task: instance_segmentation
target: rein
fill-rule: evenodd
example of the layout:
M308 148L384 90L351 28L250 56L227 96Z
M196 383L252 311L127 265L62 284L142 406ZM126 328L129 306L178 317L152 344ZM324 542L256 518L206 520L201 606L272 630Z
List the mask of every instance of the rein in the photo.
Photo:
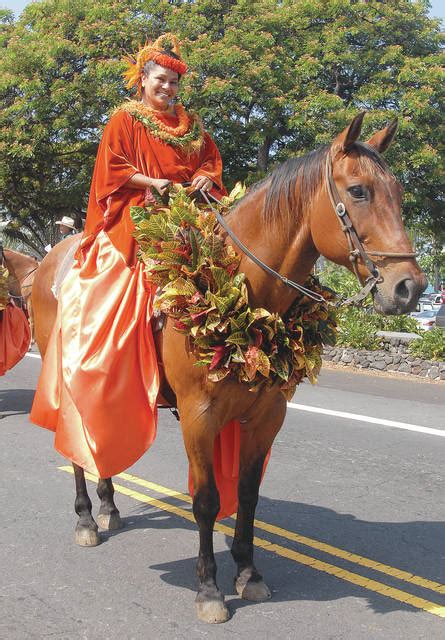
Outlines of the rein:
M363 301L368 295L377 283L382 281L379 271L375 263L371 260L370 256L390 258L416 258L416 252L408 253L373 251L366 251L354 227L345 205L342 201L334 181L332 171L332 163L328 152L326 159L326 185L329 198L341 227L347 238L349 249L349 257L355 274L362 287L358 293L342 301L338 305L349 305ZM248 249L234 233L227 224L223 217L212 205L206 192L200 189L200 194L212 210L221 226L245 255L266 272L280 280L284 284L317 301L324 301L323 297L277 272L263 262ZM357 263L360 257L370 274L363 284L359 273ZM214 195L208 194L216 203L220 202Z
M246 256L247 256L256 264L265 271L278 279L283 283L288 286L295 289L304 295L316 301L321 302L325 300L321 295L291 280L277 272L263 262L248 249L234 233L227 224L223 217L211 203L206 192L199 190L202 196L213 212L222 228L227 232L230 237ZM215 202L219 203L219 200L211 194L209 194Z

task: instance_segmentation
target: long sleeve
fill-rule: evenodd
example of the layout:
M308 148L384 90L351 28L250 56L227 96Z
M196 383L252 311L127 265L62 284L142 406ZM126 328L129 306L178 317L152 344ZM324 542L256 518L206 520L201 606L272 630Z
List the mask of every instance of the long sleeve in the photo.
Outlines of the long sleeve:
M104 130L98 151L91 186L84 234L82 240L81 247L85 248L89 246L101 229L111 227L122 213L129 201L137 195L133 190L124 188L124 186L132 176L139 172L133 138L133 124L132 119L126 112L117 112L110 120ZM79 252L77 257L81 257Z
M204 133L204 141L200 153L200 166L193 174L192 179L199 175L204 175L211 179L221 193L225 193L225 191L222 180L222 171L223 169L221 156L216 145L208 133Z
M116 113L110 120L104 130L97 156L94 179L95 193L96 202L103 208L105 208L104 202L106 198L120 189L134 175L139 172L136 166L136 156L133 143L132 124L132 118L126 113L122 111Z

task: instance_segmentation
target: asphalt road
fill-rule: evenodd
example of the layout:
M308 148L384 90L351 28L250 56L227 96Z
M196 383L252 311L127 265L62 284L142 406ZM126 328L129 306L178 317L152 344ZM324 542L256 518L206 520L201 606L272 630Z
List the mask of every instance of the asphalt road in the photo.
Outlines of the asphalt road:
M234 638L320 640L335 639L442 640L445 636L445 525L444 511L445 385L325 369L316 388L302 384L293 400L301 408L289 408L284 427L277 438L261 491L258 514L256 562L274 594L269 602L256 604L245 602L233 594L234 565L228 550L233 521L228 518L214 535L220 587L225 594L233 617L224 625L208 626L195 619L194 602L197 537L186 496L167 494L187 491L187 466L178 424L168 412L161 412L157 442L126 476L116 478L116 499L127 528L104 535L102 545L91 549L76 547L72 541L75 523L73 478L65 461L52 449L52 434L27 422L40 365L38 358L27 357L0 381L1 487L3 523L0 529L0 637L10 640L53 638L99 640ZM339 413L314 413L314 407Z

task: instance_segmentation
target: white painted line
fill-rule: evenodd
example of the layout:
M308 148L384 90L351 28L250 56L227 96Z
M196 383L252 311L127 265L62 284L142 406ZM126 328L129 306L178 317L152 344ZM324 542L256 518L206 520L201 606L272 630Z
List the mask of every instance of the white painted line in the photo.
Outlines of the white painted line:
M445 430L442 430L399 422L383 419L375 418L358 414L354 414L346 412L337 411L306 405L299 404L288 402L287 405L290 408L337 417L391 427L433 435L445 437ZM41 355L27 352L26 356L28 357L41 359Z
M418 432L436 436L445 437L445 430L442 430L389 420L345 412L326 409L305 405L288 402L287 406L294 409L326 415L364 422Z
M28 353L25 354L26 357L36 358L41 359L41 356L38 354L28 352Z

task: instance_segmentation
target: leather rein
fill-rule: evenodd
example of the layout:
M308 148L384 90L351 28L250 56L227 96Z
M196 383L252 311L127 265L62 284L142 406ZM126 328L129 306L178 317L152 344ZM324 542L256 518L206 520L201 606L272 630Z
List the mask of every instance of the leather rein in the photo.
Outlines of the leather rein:
M377 283L382 281L379 271L375 263L371 260L370 255L379 257L394 258L415 258L417 253L384 252L380 251L366 251L354 227L345 205L342 201L335 184L332 173L332 163L328 152L326 160L326 185L329 198L342 230L346 236L349 248L349 258L351 262L356 276L362 287L357 294L341 301L342 306L360 302L365 299ZM248 249L234 233L227 224L223 217L211 204L208 195L219 204L219 200L212 195L200 190L201 195L213 212L221 226L245 255L266 272L280 280L284 284L297 290L304 295L316 301L325 301L322 296L293 281L277 272L263 262ZM359 273L357 263L360 257L370 274L363 284Z

